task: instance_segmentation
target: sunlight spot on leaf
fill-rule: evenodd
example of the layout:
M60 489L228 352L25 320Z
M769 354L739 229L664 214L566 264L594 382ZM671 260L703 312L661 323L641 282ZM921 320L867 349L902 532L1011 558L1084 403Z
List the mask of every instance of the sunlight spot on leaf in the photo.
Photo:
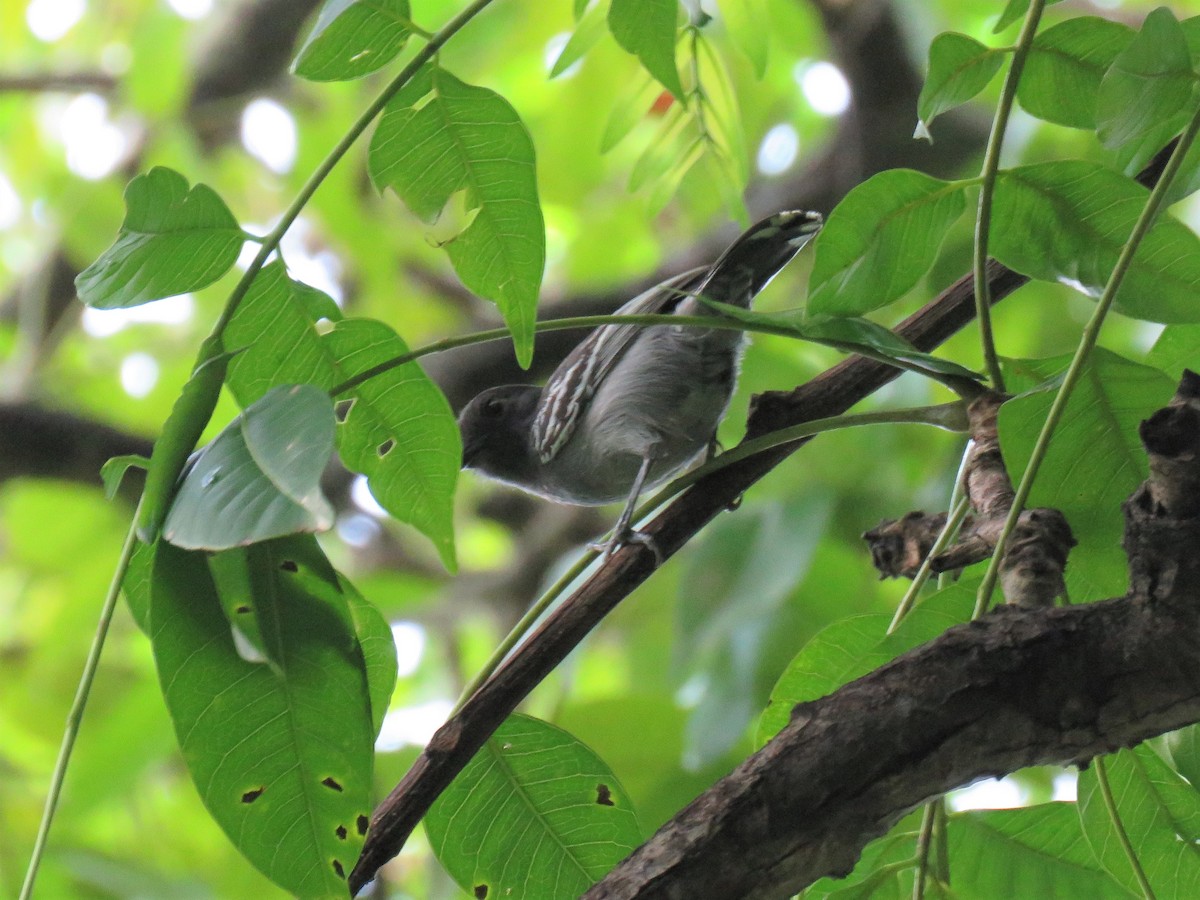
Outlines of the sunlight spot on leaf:
M800 86L805 98L814 111L825 116L836 116L846 111L851 101L851 93L849 85L840 69L832 63L825 61L810 62L802 61L793 69L793 76Z
M137 352L126 356L122 361L120 368L120 379L123 390L131 397L138 398L146 396L156 385L159 375L159 366L157 361L147 353Z
M266 98L257 98L249 103L244 109L241 120L240 133L242 143L249 153L275 172L281 174L290 171L295 161L297 146L297 133L295 121L290 112L276 101Z
M385 717L375 745L377 752L395 752L407 746L424 747L451 712L453 705L449 700L436 700L388 711Z
M31 32L39 39L48 43L56 42L67 34L83 16L86 10L86 0L31 0L26 9L26 22Z
M771 128L767 133L759 147L757 158L757 167L760 173L766 175L778 175L788 170L796 160L799 148L799 136L795 128L789 123L780 123Z

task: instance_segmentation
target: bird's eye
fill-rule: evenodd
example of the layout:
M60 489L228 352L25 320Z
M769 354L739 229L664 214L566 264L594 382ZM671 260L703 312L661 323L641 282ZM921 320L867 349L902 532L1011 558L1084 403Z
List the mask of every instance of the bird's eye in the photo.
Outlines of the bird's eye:
M482 406L482 411L484 415L490 418L497 418L502 415L504 407L503 401L497 398L492 398L485 401Z

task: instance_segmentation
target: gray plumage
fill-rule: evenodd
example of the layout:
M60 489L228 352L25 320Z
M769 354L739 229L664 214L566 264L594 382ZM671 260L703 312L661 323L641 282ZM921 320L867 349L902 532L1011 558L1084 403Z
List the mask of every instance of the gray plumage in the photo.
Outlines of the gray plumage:
M621 539L640 491L659 485L696 462L709 448L735 388L745 336L739 331L681 326L610 325L597 328L566 357L543 388L526 385L505 385L484 391L467 405L458 419L463 439L463 466L535 494L564 503L594 505L626 500L616 539ZM678 275L630 300L616 314L669 313L684 315L714 315L698 296L747 308L756 294L820 230L821 216L811 212L781 212L756 224L736 239L714 264Z

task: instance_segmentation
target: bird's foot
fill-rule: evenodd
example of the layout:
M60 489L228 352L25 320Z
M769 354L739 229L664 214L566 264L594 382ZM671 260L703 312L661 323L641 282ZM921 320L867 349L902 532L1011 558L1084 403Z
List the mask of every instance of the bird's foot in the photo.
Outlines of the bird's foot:
M601 558L605 560L624 545L639 545L646 548L653 554L655 561L655 567L661 567L665 561L665 557L652 536L643 532L630 529L625 529L622 533L614 532L607 540L588 543L589 548L601 554Z

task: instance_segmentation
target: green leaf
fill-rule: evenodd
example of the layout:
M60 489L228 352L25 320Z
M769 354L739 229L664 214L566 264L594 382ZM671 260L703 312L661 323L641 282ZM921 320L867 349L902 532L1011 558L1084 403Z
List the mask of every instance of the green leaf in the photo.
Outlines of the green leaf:
M1138 169L1184 126L1195 110L1197 82L1185 36L1173 14L1164 6L1147 15L1142 29L1115 59L1102 80L1097 103L1097 133L1103 144L1111 149L1120 149L1123 162Z
M764 0L721 0L719 6L722 18L733 42L751 63L756 77L761 80L765 76L769 52L769 42L771 27L771 20Z
M991 249L996 258L1011 268L1035 278L1062 282L1096 298L1101 294L1119 254L1147 200L1150 192L1131 180L1099 164L1079 159L1028 165L999 173L996 186ZM1165 322L1200 322L1200 237L1171 216L1163 214L1142 241L1115 300L1115 308L1130 317Z
M1200 325L1173 325L1165 328L1147 355L1146 362L1167 374L1177 381L1185 368L1200 369Z
M643 71L639 69L636 74L630 77L615 96L614 103L601 138L600 153L607 153L616 146L645 118L649 115L653 104L662 91L660 87Z
M612 0L608 15L609 29L620 46L638 57L645 69L681 102L686 99L678 73L675 54L679 8L679 0Z
M1200 895L1200 852L1196 849L1200 836L1200 797L1194 787L1167 766L1148 745L1144 744L1132 750L1124 750L1105 758L1112 793L1126 833L1152 887L1159 898L1190 898ZM1143 895L1118 838L1101 794L1094 765L1080 773L1078 789L1079 797L1078 809L1084 832L1095 854L1115 879L1138 896Z
M683 680L694 679L704 687L687 722L685 758L693 770L718 760L740 740L777 671L764 671L763 649L774 633L783 607L794 589L807 573L812 555L827 524L832 505L830 496L823 491L795 504L770 503L714 524L697 553L691 555L680 582L677 618L678 647L686 648L680 667ZM761 565L764 558L777 561L773 566Z
M890 329L866 319L855 317L808 317L803 310L787 313L748 310L702 297L703 302L721 314L750 325L774 327L799 339L831 347L845 352L869 354L916 365L934 372L979 380L980 374L951 361L942 359L920 351Z
M230 365L227 380L229 388L243 408L248 407L273 388L285 384L312 384L327 390L335 381L333 361L315 329L314 312L331 319L321 297L333 302L327 295L289 278L281 261L275 261L265 266L256 276L225 331L225 344L231 348L244 349Z
M75 282L80 299L89 306L105 309L129 307L198 289L213 283L233 266L245 238L236 220L219 196L208 186L199 183L190 189L184 176L166 167L156 167L130 181L125 193L126 215L115 243L77 277Z
M325 392L311 385L277 386L241 414L201 451L181 484L164 526L164 537L176 546L192 549L222 550L299 532L326 530L333 525L334 511L320 491L320 477L332 453L334 438L333 403Z
M338 582L348 604L350 614L365 664L374 738L378 737L396 685L398 670L397 648L389 623L377 607L360 594L348 580L339 574Z
M931 267L949 227L959 218L965 206L964 184L939 180L912 170L898 169L879 173L853 189L832 212L815 242L816 257L810 278L809 309L814 314L857 315L888 305L909 290Z
M295 74L314 81L329 81L354 79L375 71L393 59L403 47L410 35L411 13L408 0L326 0L314 26L294 61L292 69Z
M373 760L371 722L364 665L345 602L325 577L289 555L287 541L258 545L249 552L271 589L248 599L272 662L254 662L240 655L203 553L186 551L160 542L156 549L152 591L151 638L163 693L188 770L209 812L243 854L278 885L300 897L346 897L346 879L360 851L369 809Z
M560 75L578 61L596 44L606 31L607 5L603 0L599 0L587 8L578 19L575 29L552 66L549 77L552 79Z
M115 496L120 487L125 475L130 468L149 470L150 460L139 454L127 454L108 459L102 466L100 472L106 498L110 500Z
M1091 354L1042 465L1028 502L1029 507L1055 507L1064 513L1079 544L1073 551L1066 575L1073 603L1122 594L1128 574L1120 544L1124 523L1120 505L1146 476L1147 462L1138 434L1139 423L1168 400L1173 392L1173 383L1160 372L1097 347ZM1024 471L1068 361L1068 357L1021 362L1023 370L1041 377L1045 384L1004 404L999 415L1001 445L1007 468L1016 484Z
M1008 51L1004 49L993 49L963 34L947 32L936 36L930 46L928 72L918 100L917 109L922 125L927 128L935 117L968 101L985 88L999 70Z
M948 628L969 619L974 605L974 590L963 584L957 584L932 594L911 611L892 635L886 633L892 619L890 615L853 616L836 621L815 635L799 652L777 682L768 705L761 716L756 739L757 746L763 746L788 723L793 707L798 703L819 699L847 683L870 672L905 652L940 635Z
M1100 865L1083 835L1076 806L1072 803L1050 803L1018 809L976 811L951 816L948 829L955 894L980 900L1008 900L1012 898L1054 898L1058 900L1124 900L1131 897Z
M139 538L147 544L156 540L174 497L185 465L208 423L218 400L232 354L221 351L220 340L209 337L198 354L200 361L183 387L154 445L140 504L137 526Z
M350 391L338 395L337 448L346 467L367 477L373 497L393 516L416 527L433 542L447 568L453 570L455 563L453 524L453 499L461 458L461 438L456 421L445 398L414 361L370 379ZM345 319L321 339L336 362L340 382L407 352L404 342L385 324L373 320Z
M1017 21L1024 18L1030 4L1030 0L1009 0L992 32L998 33ZM1046 7L1053 5L1062 0L1047 0Z
M424 821L430 844L442 865L470 895L493 897L519 896L549 899L578 897L643 840L627 795L609 768L590 749L561 729L531 717L512 714L431 808Z
M122 584L122 590L134 621L142 632L149 635L152 583L155 554L155 549L160 542L150 543L139 542L135 547Z
M1133 30L1121 23L1092 16L1081 16L1064 21L1038 34L1034 39L1019 82L1017 96L1023 108L1032 115L1047 121L1070 127L1091 129L1096 127L1096 105L1102 79L1111 64L1134 38Z
M1200 725L1191 725L1165 735L1165 744L1172 766L1194 787L1200 784Z
M378 188L391 187L416 214L429 223L436 220L455 193L464 192L470 222L444 244L457 273L469 289L497 303L512 333L518 360L527 367L531 358L537 297L545 261L545 228L538 199L532 140L511 104L490 90L465 84L436 66L426 66L388 105L372 138L368 159L371 178Z

